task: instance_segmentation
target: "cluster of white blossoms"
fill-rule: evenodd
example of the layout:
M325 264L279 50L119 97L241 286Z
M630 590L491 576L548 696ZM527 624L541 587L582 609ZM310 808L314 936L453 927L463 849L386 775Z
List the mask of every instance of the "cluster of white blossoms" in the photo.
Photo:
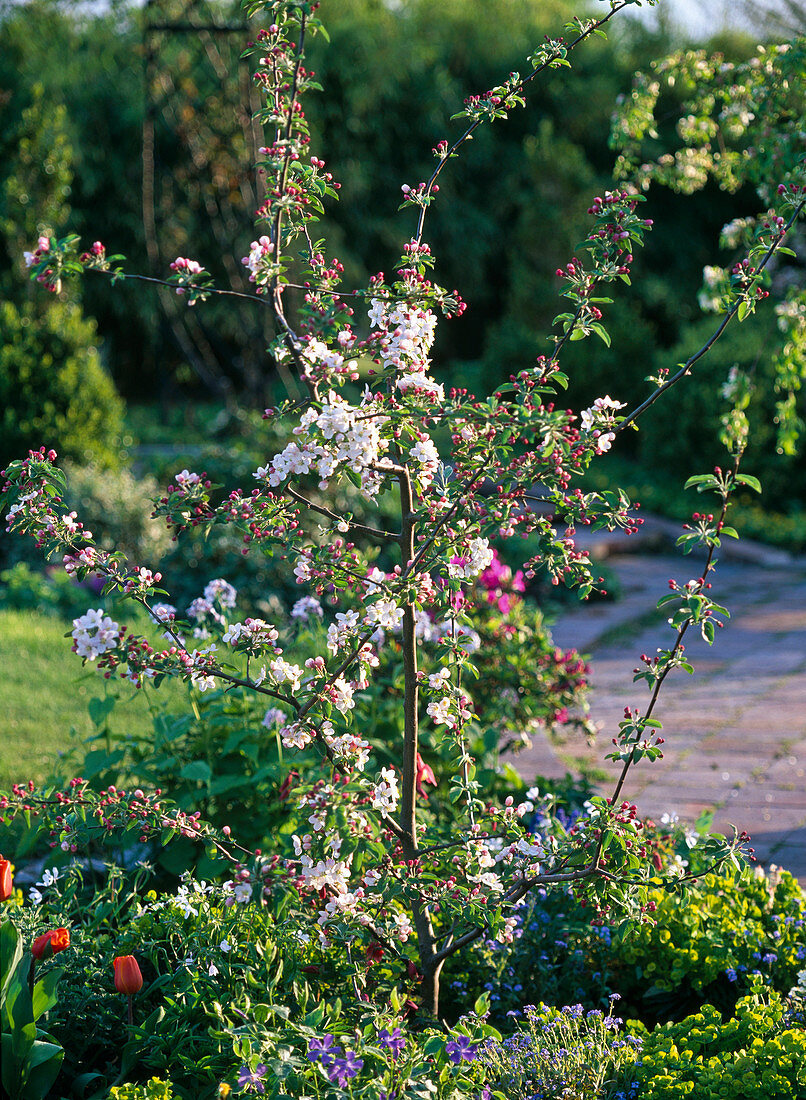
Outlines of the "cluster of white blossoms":
M168 623L176 619L177 610L175 606L167 603L156 603L150 609L151 616L157 623Z
M428 354L433 344L437 319L431 311L403 303L396 303L391 310L388 303L376 298L372 299L368 315L371 327L378 333L380 358L385 369L403 369L415 377L412 384L419 385L419 377L424 376L429 364ZM405 389L408 384L400 385L398 380L398 388Z
M754 229L756 222L755 218L744 217L734 219L722 227L719 240L720 248L727 249L737 248L742 244L748 233ZM722 269L717 269L723 274Z
M353 685L342 677L337 677L327 690L327 696L336 708L341 713L345 715L355 707Z
M383 431L390 419L379 411L380 398L366 388L359 403L355 406L331 389L320 408L308 408L293 431L295 438L252 475L275 489L290 477L316 473L323 490L339 469L348 469L361 477L361 489L369 499L375 497L380 489L385 468L393 465L386 453L390 444ZM434 337L436 318L430 311L400 304L389 309L383 301L374 298L369 313L376 355L385 369L400 372L395 384L400 393L413 391L435 401L444 400L444 388L427 375L428 356ZM331 377L345 372L344 356L318 339L311 339L301 353L305 376L312 378ZM430 485L439 467L439 455L432 441L424 434L411 448L408 456L418 467L416 478L422 489ZM244 261L253 273L259 269L263 253L256 241L249 259Z
M436 673L429 675L427 679L428 690L435 696L427 706L427 712L435 725L445 725L451 728L455 728L457 724L451 679L451 672L449 668L444 667Z
M338 761L351 764L358 771L363 771L370 754L370 745L358 735L349 731L337 734L331 722L326 720L322 725L320 732L325 743Z
M382 599L377 601L368 608L365 617L365 622L369 625L376 625L385 630L396 630L402 622L405 612L391 599Z
M434 403L444 401L444 387L426 373L430 364L428 356L434 340L436 317L431 311L400 303L389 309L389 304L379 299L373 299L368 315L377 339L379 357L385 370L393 369L399 372L395 382L396 389L402 393L412 391Z
M697 297L698 303L703 312L720 312L722 308L722 301L729 288L728 274L724 268L712 265L706 265L702 271L703 285Z
M416 474L416 479L421 489L426 489L431 485L440 466L440 460L438 451L432 440L426 436L418 440L411 448L408 453L408 460L416 462L419 468Z
M625 403L619 402L606 395L604 397L598 398L594 401L593 405L581 412L580 417L583 430L590 431L595 427L602 424L609 424L612 420L613 413L625 407Z
M82 548L74 553L64 555L62 563L64 569L68 576L74 576L81 568L93 568L102 563L102 555L93 547L90 546Z
M615 438L615 433L609 429L614 426L615 413L620 409L626 407L626 403L618 402L606 395L595 400L592 406L582 411L580 415L581 425L584 431L592 433L595 439L597 452L601 454L607 452Z
M174 476L174 480L177 486L183 489L201 483L201 477L198 473L192 472L185 468Z
M448 576L457 579L472 579L484 571L493 561L494 553L486 539L478 537L469 540L461 555L453 558L447 565Z
M100 655L115 648L120 639L120 627L101 609L90 609L82 616L73 620L72 636L75 643L75 651L78 656L93 661Z
M261 285L267 281L270 271L272 248L270 239L266 236L262 236L256 241L251 242L249 255L243 258L241 262L250 271L249 281Z
M280 486L289 476L309 474L313 470L319 475L321 489L327 488L330 479L338 469L344 467L359 475L363 492L369 497L377 495L381 482L379 470L392 464L385 454L389 442L382 436L382 427L388 418L377 414L375 396L367 388L359 405L353 406L332 390L321 409L311 408L306 411L293 433L298 437L272 458L267 466L259 467L253 476L273 487Z
M201 620L208 615L216 622L220 624L224 624L224 618L216 607L216 603L221 608L226 610L234 607L237 599L237 590L228 582L222 578L217 578L210 581L205 587L203 595L192 600L187 610L187 617L195 621Z
M457 718L452 709L452 700L448 697L444 697L428 704L427 712L435 724L440 725L445 725L451 728L455 728L457 724Z
M211 667L216 659L212 656L218 647L212 643L207 646L196 650L189 656L190 679L192 684L202 692L215 689L217 685L215 677L210 674Z
M301 354L303 365L303 377L312 379L319 375L327 377L334 374L344 373L343 369L345 360L341 353L330 349L323 341L314 338L310 340ZM347 344L352 343L349 337L343 342Z
M279 636L277 629L260 618L248 618L243 622L231 623L223 635L223 641L233 647L253 652L269 646L274 646Z
M302 684L303 670L301 666L289 663L281 657L277 658L269 662L267 672L269 678L277 687L288 684L292 692L298 692ZM261 675L254 680L258 684L262 682L263 676Z
M358 612L351 610L343 613L336 613L335 617L336 621L328 626L327 637L327 645L329 652L333 655L351 639L358 634L360 618Z
M11 524L23 519L30 510L27 506L34 501L40 502L42 495L38 490L21 496L15 504L11 505L6 517L7 522Z
M372 791L372 808L379 810L384 814L394 812L398 804L399 798L398 781L393 769L384 767L381 771L381 780L374 787Z
M778 327L783 332L788 334L795 324L802 326L806 325L806 294L801 292L774 306L774 310L778 320Z
M203 594L205 599L212 602L217 601L222 608L234 608L237 597L237 591L234 586L222 578L217 578L210 581L205 587Z
M291 837L298 862L300 876L308 887L318 891L328 888L338 894L349 894L349 880L351 871L352 853L348 855L346 859L340 860L341 838L336 832L330 832L322 838L324 857L314 862L310 854L313 842L311 835L307 833L301 838L295 834Z
M314 732L312 728L301 722L293 722L281 727L280 734L283 745L288 748L303 749L314 740Z

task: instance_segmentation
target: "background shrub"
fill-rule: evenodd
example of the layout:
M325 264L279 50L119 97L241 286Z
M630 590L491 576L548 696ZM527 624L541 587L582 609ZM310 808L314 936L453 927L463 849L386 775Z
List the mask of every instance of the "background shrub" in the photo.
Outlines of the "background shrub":
M145 474L135 475L127 468L108 470L96 463L82 466L66 464L68 488L64 498L68 508L76 511L81 520L94 534L99 544L108 551L119 550L134 564L156 567L171 544L171 537L163 521L152 518L153 502L160 494L160 488L155 478Z
M61 457L83 464L91 461L111 469L119 465L124 406L101 363L94 322L84 317L78 304L54 301L44 310L7 301L0 304L0 467L43 444L56 450Z

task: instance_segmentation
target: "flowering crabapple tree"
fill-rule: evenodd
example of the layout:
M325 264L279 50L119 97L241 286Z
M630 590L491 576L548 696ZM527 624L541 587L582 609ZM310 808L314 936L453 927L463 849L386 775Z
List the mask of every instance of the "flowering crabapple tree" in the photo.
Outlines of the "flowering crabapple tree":
M438 143L430 179L402 186L402 208L412 212L415 226L390 279L380 271L359 291L340 287L341 266L311 234L318 215L339 188L323 161L311 152L301 97L316 86L304 65L306 40L322 30L317 4L301 0L248 0L247 12L266 21L250 49L264 105L257 119L271 136L258 163L267 180L265 201L256 214L261 233L246 258L257 307L271 309L277 328L271 354L299 376L307 397L265 411L266 419L291 426L290 441L254 472L254 486L219 499L205 474L182 470L155 508L177 535L222 523L241 530L245 552L285 556L303 593L285 623L235 616L235 590L222 578L183 617L163 599L160 574L99 549L89 531L60 503L64 482L52 451L34 452L5 471L9 529L29 534L78 578L100 574L107 588L147 610L168 643L159 647L95 609L74 621L74 650L108 676L122 676L141 687L179 676L202 692L221 684L264 698L285 750L319 750L323 770L296 783L289 813L297 828L287 850L243 859L233 889L235 903L283 892L284 919L312 946L359 945L369 963L383 956L418 984L421 1008L438 1014L440 973L446 959L483 936L511 940L518 906L535 887L565 886L586 893L594 912L648 917L644 889L659 873L642 841L642 824L623 792L630 767L662 755L656 709L662 686L674 668L689 669L683 639L692 628L712 643L722 609L710 596L710 579L733 490L755 480L739 471L746 433L739 404L725 421L730 466L692 480L719 497L715 514L698 514L684 547L704 551L698 576L665 595L674 640L636 672L651 690L647 705L627 708L611 753L622 767L611 797L594 797L574 825L563 825L545 796L491 806L483 796L468 746L479 718L470 687L482 664L466 594L479 585L506 616L521 582L503 567L492 543L529 536L534 551L522 568L529 577L539 568L587 597L600 580L574 538L578 527L636 529L624 492L582 492L578 476L656 401L686 377L728 323L751 313L764 295L764 272L803 209L806 190L794 176L770 191L770 212L758 221L746 260L733 269L719 331L673 375L652 379L653 390L631 408L606 394L579 414L561 406L566 345L592 336L610 343L604 320L608 288L630 279L635 254L652 223L641 214L644 197L631 183L592 199L588 235L558 274L568 306L556 321L547 352L486 399L443 385L430 371L438 314L454 318L465 309L458 293L437 285L425 228L441 174L477 129L525 105L526 90L540 76L569 65L572 52L635 0L609 0L601 17L573 20L565 38L546 39L528 59L528 71L464 102L462 134ZM385 651L399 653L400 743L390 746L396 765L374 767L369 731L356 721ZM34 278L58 293L62 280L89 271L134 280L99 241L82 253L75 237L41 239L28 260ZM422 751L424 732L451 758L450 799L459 815L443 820L430 808L425 787L435 776ZM201 263L180 256L167 280L190 306L221 293ZM325 617L321 645L298 663L292 652L300 623ZM336 511L325 504L327 491L347 481L364 511ZM713 862L733 858L747 837L711 838ZM70 814L60 820L62 843L70 843Z

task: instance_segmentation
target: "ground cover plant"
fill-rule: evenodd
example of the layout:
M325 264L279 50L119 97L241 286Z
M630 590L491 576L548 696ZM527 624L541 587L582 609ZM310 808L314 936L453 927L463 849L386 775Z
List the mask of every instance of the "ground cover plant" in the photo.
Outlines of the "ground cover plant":
M342 287L342 266L312 234L317 217L339 186L310 145L301 98L316 86L304 62L307 38L324 32L317 5L303 0L257 0L246 9L263 20L251 50L267 143L260 152L265 191L247 267L256 308L268 311L277 332L271 351L306 394L265 411L270 449L243 489L220 493L207 471L178 470L155 508L174 536L236 532L243 556L274 556L299 588L267 594L262 615L241 613L232 580L213 574L192 601L171 602L160 571L101 545L66 501L67 481L48 445L8 465L3 495L9 530L28 535L79 581L100 580L106 602L73 619L73 651L102 679L144 693L155 708L153 738L105 736L86 773L59 789L19 783L0 799L4 822L34 823L54 853L25 897L8 858L1 860L3 1083L10 1096L227 1096L236 1091L275 1095L393 1097L660 1095L668 1080L692 1083L677 1063L676 1035L692 1035L708 1052L709 1089L754 1073L770 1089L801 1088L796 1028L803 942L803 895L791 879L746 878L747 835L690 837L643 822L628 797L630 770L662 757L661 699L670 675L693 671L684 648L690 630L712 643L729 614L713 597L733 493L760 488L744 467L751 378L735 369L722 381L724 462L686 483L706 498L679 538L692 580L672 580L660 601L671 629L667 647L641 658L634 680L649 689L644 705L627 705L609 754L622 768L609 796L528 786L496 756L509 743L584 720L585 659L554 648L524 589L538 571L588 597L601 578L574 540L578 526L636 529L628 497L618 489L583 492L577 479L658 403L670 403L726 327L748 321L768 296L768 270L795 258L785 243L806 206L797 112L802 47L773 49L706 95L718 63L684 54L662 68L690 90L678 155L643 161L659 90L639 81L615 128L623 139L619 186L591 199L588 233L556 276L569 307L556 318L547 351L485 399L442 383L430 371L438 314L461 316L461 295L432 281L436 260L424 236L443 173L477 131L523 107L533 81L559 78L585 44L631 3L620 0L537 45L526 71L464 101L460 136L437 143L432 176L400 188L415 229L394 268L357 291ZM562 406L567 349L587 339L611 342L605 323L611 292L639 271L635 255L653 221L643 216L641 187L656 173L685 188L696 174L755 184L764 209L743 225L733 266L721 279L713 331L675 372L660 367L632 405L606 394L578 414ZM102 243L42 235L26 258L34 279L54 294L83 274L138 281ZM191 309L226 295L198 260L177 256L165 281ZM499 1021L501 996L511 974L561 1000L568 979L583 985L573 1003L515 1007ZM797 428L789 399L799 385L797 350L779 364L781 446L793 446ZM663 1032L623 1034L611 980L624 984L625 1001ZM558 950L593 959L616 939L618 950L595 975L556 965ZM521 967L517 945L543 942L540 925L554 921L568 932ZM757 111L767 118L770 148L750 166L746 148ZM168 680L190 684L190 714L160 704ZM725 1037L705 999L734 981L743 998L725 997ZM707 928L738 920L745 942L731 954ZM658 994L686 1007L694 993L703 1019L682 1026ZM113 691L90 709L99 728L117 705ZM516 557L520 537L530 539L527 561Z

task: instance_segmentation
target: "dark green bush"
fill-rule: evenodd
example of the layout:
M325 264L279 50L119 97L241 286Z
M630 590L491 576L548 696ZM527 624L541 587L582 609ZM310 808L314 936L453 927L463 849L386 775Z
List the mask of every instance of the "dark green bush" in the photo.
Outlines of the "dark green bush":
M0 468L42 445L54 448L61 458L83 463L93 461L107 468L119 465L123 405L100 361L94 323L82 315L79 305L55 301L41 312L28 305L17 307L9 301L0 304Z

